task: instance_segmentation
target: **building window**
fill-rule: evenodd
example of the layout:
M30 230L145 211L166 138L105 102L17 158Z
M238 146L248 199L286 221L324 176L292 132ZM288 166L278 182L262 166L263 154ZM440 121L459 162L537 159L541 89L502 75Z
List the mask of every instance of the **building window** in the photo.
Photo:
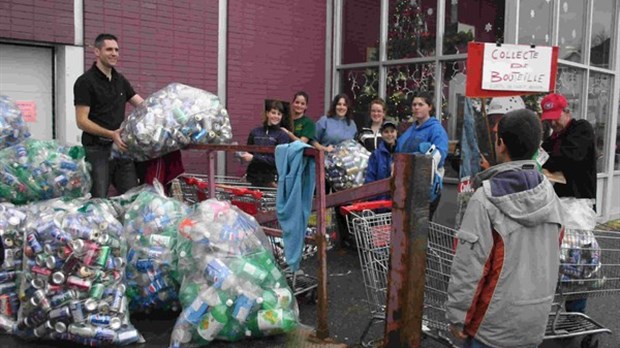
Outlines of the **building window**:
M335 41L340 54L335 64L337 84L332 87L334 92L347 92L353 98L357 119L364 120L367 116L369 102L377 96L385 99L388 105L387 116L402 120L409 119L411 99L417 91L429 91L435 95L437 116L447 130L452 146L460 139L466 74L465 67L468 41L503 42L507 36L513 43L560 46L556 91L567 96L575 118L588 119L595 129L599 154L598 170L602 173L611 168L620 169L620 158L608 164L613 143L609 137L611 127L616 127L616 111L611 106L618 83L619 68L613 53L616 48L618 2L614 0L521 0L517 1L493 0L337 0L342 10L340 34ZM538 111L542 94L523 97L527 107ZM447 177L456 177L458 173L447 171ZM503 18L511 12L516 18Z

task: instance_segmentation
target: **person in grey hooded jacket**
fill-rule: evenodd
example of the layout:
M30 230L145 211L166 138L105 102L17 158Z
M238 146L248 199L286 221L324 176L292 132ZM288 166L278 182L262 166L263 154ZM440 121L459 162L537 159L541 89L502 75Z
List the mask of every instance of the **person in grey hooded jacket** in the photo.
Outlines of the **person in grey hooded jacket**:
M541 140L541 125L539 119L532 111L522 109L507 113L499 122L497 140L495 146L499 164L479 174L478 180L479 186L470 200L460 229L457 233L458 244L451 272L446 313L453 335L466 341L464 347L534 347L542 342L558 278L561 225L561 213L560 202L551 184L537 169L536 163L530 159L538 148Z

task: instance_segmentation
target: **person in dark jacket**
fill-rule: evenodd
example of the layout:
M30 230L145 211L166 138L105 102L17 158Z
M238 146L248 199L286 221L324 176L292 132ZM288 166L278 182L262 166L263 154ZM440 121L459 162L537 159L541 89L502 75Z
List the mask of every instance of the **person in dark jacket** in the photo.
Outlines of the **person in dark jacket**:
M370 118L367 123L358 133L356 137L359 142L369 151L372 152L379 147L382 140L382 126L384 122L387 105L384 100L380 98L375 98L370 104L369 110Z
M365 183L369 183L390 177L392 173L393 154L396 147L397 125L394 121L386 120L382 125L380 129L381 136L383 140L379 143L378 147L374 150L369 159L365 179ZM382 195L375 198L378 200L389 199L389 195Z
M586 120L577 120L573 119L565 97L560 94L548 94L541 102L543 112L540 120L550 122L553 133L543 141L542 147L550 156L542 167L550 172L561 172L566 180L566 184L554 183L554 190L559 197L574 197L578 199L589 199L596 200L596 156L595 135L592 125ZM584 298L566 301L565 307L568 312L584 312L588 301Z
M252 130L248 136L247 145L275 146L282 144L289 143L290 139L287 132L280 128L291 123L289 122L283 122L283 116L287 115L281 101L270 101L267 105L263 118L263 125ZM274 154L260 153L253 153L244 152L239 157L244 161L249 162L246 172L246 178L253 186L266 187L277 187L276 180L277 175Z

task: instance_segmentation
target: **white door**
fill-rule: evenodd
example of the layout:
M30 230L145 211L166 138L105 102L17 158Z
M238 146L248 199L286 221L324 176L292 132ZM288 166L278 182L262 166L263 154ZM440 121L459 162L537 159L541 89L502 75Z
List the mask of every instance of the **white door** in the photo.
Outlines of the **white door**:
M53 96L53 49L48 47L37 47L21 45L0 44L0 95L5 95L15 102L19 102L26 112L25 116L32 138L42 140L54 139Z

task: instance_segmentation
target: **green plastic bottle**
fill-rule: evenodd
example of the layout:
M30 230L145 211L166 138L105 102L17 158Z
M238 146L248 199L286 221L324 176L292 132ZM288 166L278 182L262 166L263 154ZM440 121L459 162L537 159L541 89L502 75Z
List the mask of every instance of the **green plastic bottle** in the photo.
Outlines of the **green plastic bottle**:
M248 330L254 335L255 332L260 332L265 335L267 335L291 331L297 327L298 323L297 318L292 310L284 309L270 309L266 310L261 310L257 312L256 316L251 316L247 323Z
M211 307L210 310L204 318L198 325L197 332L204 340L209 341L213 341L220 332L224 328L228 321L227 308L225 305L216 305L218 306Z
M262 309L289 309L291 305L293 299L293 295L288 288L276 288L272 289L267 289L263 292L262 299L263 300L262 305Z
M196 283L188 283L187 285L180 290L179 297L179 301L180 301L183 308L187 308L193 301L198 295L200 288L200 286Z
M253 280L257 285L262 284L267 277L268 273L262 266L244 257L241 257L234 260L231 265L231 268L235 274L244 278Z
M253 254L248 257L254 263L266 271L268 275L266 279L264 284L270 286L278 286L275 284L279 284L279 286L283 286L286 282L284 276L277 265L274 260L271 252L263 248L262 250Z

